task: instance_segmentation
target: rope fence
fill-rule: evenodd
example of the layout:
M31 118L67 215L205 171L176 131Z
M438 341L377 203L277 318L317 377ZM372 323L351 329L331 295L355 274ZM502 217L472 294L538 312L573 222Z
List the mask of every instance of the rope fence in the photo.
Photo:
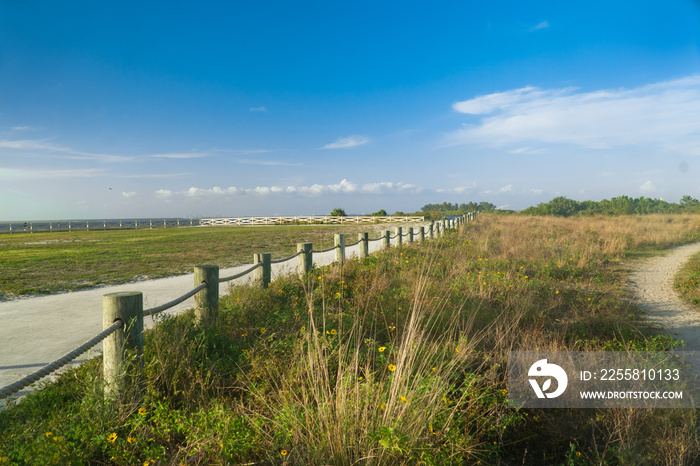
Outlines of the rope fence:
M312 249L311 253L323 253L332 251L340 247L338 246L340 245L335 245L329 248L320 250L316 250ZM351 245L346 245L349 246Z
M162 305L143 311L144 317L156 314L171 308L195 295L199 291L207 286L205 282L196 287L196 288L180 297Z
M301 254L303 253L300 251L293 255L288 257L279 259L275 259L271 260L272 265L273 264L276 264L286 262L295 258Z
M26 376L14 383L0 389L0 399L4 399L59 369L98 344L124 325L124 321L118 320L99 334L57 360Z
M195 321L199 324L215 321L218 313L219 284L243 277L254 271L254 280L261 288L267 288L271 282L271 265L297 259L297 273L303 277L311 271L313 264L313 255L336 250L335 260L341 263L345 258L345 249L360 244L358 257L363 258L369 254L369 242L383 241L382 249L389 249L392 239L396 239L396 246L401 246L404 237L408 237L408 243L413 243L415 229L411 226L404 235L401 227L396 227L394 236L388 229L378 238L370 239L368 233L359 233L357 242L345 244L345 234L335 234L335 246L326 249L314 250L311 243L297 243L297 253L287 257L273 260L270 253L254 254L254 264L245 270L229 277L219 278L219 267L210 265L196 266L194 273L195 288L170 302L149 309L143 310L143 294L139 292L128 292L110 293L103 296L103 318L104 328L102 332L62 357L10 385L0 388L0 399L6 398L57 370L103 341L103 366L106 397L114 397L123 391L131 378L122 376L128 365L125 361L124 349L136 349L140 358L143 353L143 318L157 314L175 306L194 296L195 300ZM422 242L427 234L431 238L443 236L447 229L457 229L464 223L476 219L476 211L464 216L446 219L418 228L418 241Z

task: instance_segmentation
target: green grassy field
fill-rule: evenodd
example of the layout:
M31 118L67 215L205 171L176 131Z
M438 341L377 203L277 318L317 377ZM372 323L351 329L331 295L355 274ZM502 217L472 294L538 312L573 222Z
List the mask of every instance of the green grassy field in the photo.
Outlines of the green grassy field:
M624 260L700 239L700 216L597 217L572 219L484 215L461 231L424 245L394 248L360 261L318 268L302 279L292 276L276 280L268 290L240 286L221 299L219 320L208 327L196 327L192 311L162 321L145 335L143 379L116 404L105 403L102 393L100 358L93 359L0 413L0 461L4 464L306 464L318 465L389 464L544 464L567 465L602 464L696 464L700 456L699 416L695 410L643 409L512 409L507 404L506 366L508 350L659 351L679 343L647 326L626 289Z
M334 233L348 234L348 242L353 242L356 233L370 229L394 229L394 224L365 226L292 226L177 228L145 230L121 230L10 234L0 236L0 297L9 298L15 296L74 290L97 285L122 283L138 278L155 278L192 272L194 265L209 264L224 267L252 262L253 253L270 252L276 258L288 256L296 252L296 244L300 242L312 242L315 248L320 249L332 246Z

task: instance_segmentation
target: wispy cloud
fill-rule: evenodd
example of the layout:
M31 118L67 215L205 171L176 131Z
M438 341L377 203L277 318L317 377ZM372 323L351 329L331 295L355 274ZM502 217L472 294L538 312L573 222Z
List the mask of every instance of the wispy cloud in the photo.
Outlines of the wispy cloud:
M446 140L447 145L470 144L517 150L525 146L530 150L537 150L548 144L566 144L592 149L606 149L629 146L644 146L647 150L656 149L688 155L700 155L700 74L683 79L653 84L631 89L620 89L583 92L571 88L543 90L531 86L483 96L455 103L453 109L461 113L483 116L478 123L466 125L450 134Z
M46 150L64 152L72 151L69 148L42 141L32 140L0 140L0 148L5 148L21 150Z
M138 194L135 192L122 192L122 197L126 198L130 198L135 196Z
M135 174L118 175L119 178L124 178L147 179L172 179L185 177L192 175L189 173L139 173Z
M148 157L157 158L180 159L186 159L207 157L210 154L199 152L190 152L186 153L176 153L154 154Z
M251 107L249 110L252 112L267 112L267 108L265 106L261 106L259 107Z
M257 165L270 166L283 166L296 167L303 166L303 163L287 162L279 161L263 160L259 160L241 159L236 162L243 164Z
M104 175L103 170L99 169L73 169L51 170L32 169L20 168L4 168L0 167L0 179L5 180L28 180L51 179L76 178L90 178Z
M538 30L545 29L550 27L550 24L545 20L534 26L529 29L530 32Z
M78 151L68 147L58 145L42 140L5 140L0 140L0 148L28 151L36 151L52 153L60 153L63 155L48 155L48 157L66 159L93 160L97 160L105 162L121 162L133 160L134 157L121 156L109 154L101 154L84 152Z
M319 149L346 149L366 144L370 142L370 140L368 137L359 135L353 135L345 138L341 138L332 143L325 145Z

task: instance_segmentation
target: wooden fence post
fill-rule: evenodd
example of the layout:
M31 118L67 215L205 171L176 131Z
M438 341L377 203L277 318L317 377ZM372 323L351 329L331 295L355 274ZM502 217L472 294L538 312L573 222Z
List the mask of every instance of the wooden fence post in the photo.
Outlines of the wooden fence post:
M419 243L423 243L425 240L425 233L424 226L421 226L418 233L418 241Z
M408 230L408 244L413 243L414 237L413 227L409 227Z
M201 265L194 268L194 283L195 288L204 282L208 283L206 287L198 292L194 295L195 309L195 321L199 324L207 324L215 322L218 316L219 288L219 267L214 265Z
M121 395L139 379L143 363L143 294L139 292L117 292L103 295L103 328L107 328L120 319L125 325L114 332L103 341L103 372L105 385L104 390L105 397L111 399L119 399ZM133 354L135 360L130 360Z
M302 277L306 276L310 271L312 267L313 263L312 250L312 243L309 242L305 243L297 243L297 252L304 252L297 257L297 268L298 274Z
M390 248L390 238L391 234L390 230L385 230L383 235L382 242L382 249L387 250Z
M366 258L369 253L369 234L366 232L362 233L358 233L358 240L360 240L358 256L361 259Z
M255 253L254 256L254 264L262 263L262 266L255 269L254 274L254 280L261 288L266 289L271 282L271 253Z
M334 242L335 246L338 246L335 251L335 259L339 264L343 264L345 257L345 234L334 234Z
M401 246L403 241L402 238L402 227L396 227L395 229L395 233L397 236L397 241L396 245L399 246Z

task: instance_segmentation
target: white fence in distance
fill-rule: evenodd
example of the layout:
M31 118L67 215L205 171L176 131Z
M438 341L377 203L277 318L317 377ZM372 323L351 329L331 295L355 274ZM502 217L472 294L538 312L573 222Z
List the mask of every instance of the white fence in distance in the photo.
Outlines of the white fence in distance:
M200 219L199 226L270 225L299 224L371 224L395 222L399 223L422 222L426 219L422 216L279 216L277 217L250 217L218 218Z

